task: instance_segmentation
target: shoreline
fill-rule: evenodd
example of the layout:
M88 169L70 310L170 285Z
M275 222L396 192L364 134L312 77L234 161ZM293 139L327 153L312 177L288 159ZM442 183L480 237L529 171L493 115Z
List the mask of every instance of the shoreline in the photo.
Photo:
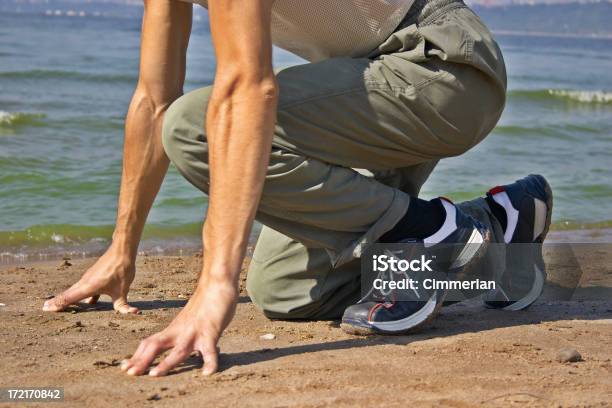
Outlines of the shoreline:
M107 240L97 239L84 244L77 244L73 246L65 246L59 245L52 247L0 248L0 267L60 260L66 258L83 260L97 257L103 254L109 243ZM138 251L138 256L189 256L202 252L200 236L192 237L185 236L172 239L143 239ZM612 228L590 228L570 230L562 229L550 231L546 240L546 244L612 244ZM253 231L249 240L249 247L252 248L256 243L261 227L257 226Z

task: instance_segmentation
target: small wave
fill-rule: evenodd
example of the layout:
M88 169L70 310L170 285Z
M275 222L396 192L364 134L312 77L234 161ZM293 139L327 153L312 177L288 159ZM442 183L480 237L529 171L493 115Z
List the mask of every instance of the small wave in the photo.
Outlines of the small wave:
M28 125L33 126L41 125L41 119L45 118L47 115L36 113L27 113L19 112L13 113L4 111L0 111L0 128L11 128L19 126L24 126Z
M550 138L556 140L573 141L580 140L584 133L599 134L599 130L589 127L564 124L559 125L537 126L530 127L514 125L499 125L494 128L493 134L507 137L520 138L527 138L531 140L535 137L542 138Z
M519 136L526 135L530 136L534 134L545 135L555 134L550 128L542 127L529 127L514 125L499 125L495 127L494 132L498 134L513 136Z
M5 231L0 231L0 248L15 247L39 247L52 246L60 244L66 246L77 246L91 242L109 242L113 229L113 225L95 225L55 224L47 224L45 225L34 225L23 230ZM198 237L201 233L201 223L187 223L189 224L163 225L150 224L145 227L143 237L149 239L172 239L178 237Z
M557 98L566 99L583 103L589 103L608 104L612 103L612 92L596 91L582 91L560 90L548 90L549 94Z
M542 89L538 90L519 90L509 91L507 95L511 98L514 97L531 99L532 100L556 100L575 103L605 105L612 104L612 92L600 90L588 91L590 90L577 90L555 89Z
M134 75L116 74L89 73L73 71L55 70L33 69L35 70L15 71L8 71L0 72L0 78L11 79L65 79L77 81L107 82L136 82L138 78Z

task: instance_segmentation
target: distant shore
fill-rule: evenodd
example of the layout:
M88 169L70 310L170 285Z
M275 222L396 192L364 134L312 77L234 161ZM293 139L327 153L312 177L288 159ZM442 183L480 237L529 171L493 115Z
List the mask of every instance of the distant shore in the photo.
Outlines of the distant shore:
M499 30L492 30L495 35L521 36L528 37L540 37L563 38L591 39L612 39L612 33L567 33L551 32L541 31Z

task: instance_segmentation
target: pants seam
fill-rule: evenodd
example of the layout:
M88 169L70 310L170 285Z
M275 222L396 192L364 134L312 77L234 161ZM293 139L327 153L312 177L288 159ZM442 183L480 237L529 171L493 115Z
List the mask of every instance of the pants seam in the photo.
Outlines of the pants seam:
M347 89L340 91L332 92L303 99L303 100L293 102L281 105L276 109L279 111L286 111L293 108L300 106L307 103L319 100L329 98L340 96L367 90L360 86L356 87Z
M427 79L421 81L417 83L406 86L393 86L379 83L371 81L366 83L373 90L387 90L397 92L401 92L405 94L416 93L420 91L427 86L437 81L450 73L446 72L447 71L442 71Z

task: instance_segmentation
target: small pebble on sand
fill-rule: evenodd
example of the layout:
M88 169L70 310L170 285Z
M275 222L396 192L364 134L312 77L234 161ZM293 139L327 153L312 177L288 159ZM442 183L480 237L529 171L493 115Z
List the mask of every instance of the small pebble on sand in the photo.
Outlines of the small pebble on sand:
M67 260L63 260L61 264L57 267L60 269L66 268L72 266L72 263Z
M277 337L275 335L271 333L268 333L261 336L260 337L261 340L273 340Z
M557 358L556 356L557 361L564 363L573 362L577 362L582 361L582 357L580 353L575 349L570 347L565 347L558 351Z

